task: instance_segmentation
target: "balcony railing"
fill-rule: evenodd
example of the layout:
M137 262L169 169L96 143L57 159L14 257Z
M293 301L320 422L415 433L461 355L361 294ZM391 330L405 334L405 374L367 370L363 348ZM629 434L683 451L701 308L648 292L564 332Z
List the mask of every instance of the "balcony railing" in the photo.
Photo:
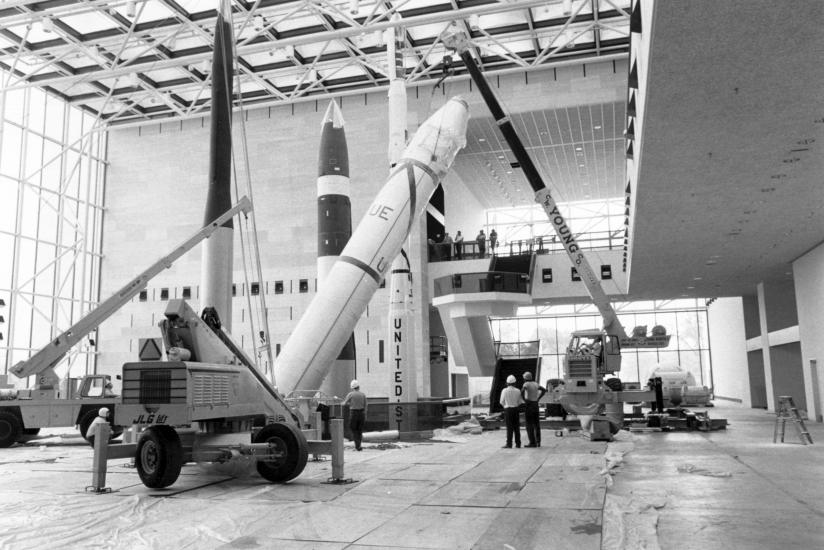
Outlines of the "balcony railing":
M429 262L435 262L482 258L494 255L499 256L507 256L536 253L541 254L560 252L565 251L563 245L556 235L537 236L533 239L524 239L505 242L497 242L494 251L490 247L490 242L486 240L483 255L476 240L462 242L460 249L453 243L430 243L429 248ZM623 245L624 234L623 230L584 233L575 235L576 240L583 250L619 250Z
M488 292L499 292L528 293L528 275L521 273L499 272L482 272L478 273L461 273L435 279L434 286L435 297L453 294Z

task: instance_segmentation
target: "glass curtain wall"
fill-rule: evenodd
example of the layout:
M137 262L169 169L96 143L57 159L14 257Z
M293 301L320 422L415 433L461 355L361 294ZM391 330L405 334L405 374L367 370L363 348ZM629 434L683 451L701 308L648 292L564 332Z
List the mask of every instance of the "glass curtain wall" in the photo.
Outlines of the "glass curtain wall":
M645 385L651 371L658 366L678 366L694 375L697 384L712 388L712 370L706 305L699 299L684 299L661 302L636 302L614 303L620 321L628 333L637 325L647 325L647 333L656 325L663 325L672 336L669 347L654 349L622 349L622 370L619 377L626 382L638 381ZM503 342L540 340L540 354L542 358L541 381L562 377L564 353L572 332L577 330L601 328L602 322L601 317L593 305L578 306L527 307L519 309L518 317L490 319L494 338Z
M106 135L99 120L38 89L8 89L13 80L0 71L0 255L0 375L7 374L9 383L23 386L27 384L7 371L16 363L27 358L78 320L97 303L100 259L106 148ZM58 375L80 376L93 371L95 343L93 332L58 367Z

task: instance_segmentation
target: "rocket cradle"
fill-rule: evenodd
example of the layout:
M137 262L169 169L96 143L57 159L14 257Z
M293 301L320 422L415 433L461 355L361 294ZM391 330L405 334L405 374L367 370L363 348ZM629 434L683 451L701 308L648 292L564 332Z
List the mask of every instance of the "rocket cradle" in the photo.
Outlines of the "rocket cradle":
M386 183L374 200L330 272L328 277L336 283L320 289L292 333L276 362L276 377L281 392L318 389L340 351L401 248L414 221L424 210L431 194L450 168L459 150L465 145L468 114L468 104L459 96L451 99L422 124L410 142Z

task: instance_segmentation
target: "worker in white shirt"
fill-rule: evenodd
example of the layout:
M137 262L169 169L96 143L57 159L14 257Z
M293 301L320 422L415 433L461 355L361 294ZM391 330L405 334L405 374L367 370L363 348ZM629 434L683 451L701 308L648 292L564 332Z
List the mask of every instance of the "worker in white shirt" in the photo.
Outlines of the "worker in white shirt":
M102 424L109 424L108 415L109 417L109 410L107 407L103 407L98 410L98 415L91 423L86 433L86 438L89 443L94 446L95 437L99 430L99 426Z
M362 440L367 408L367 399L364 393L360 391L358 380L352 380L350 384L351 391L347 395L342 403L343 406L349 405L350 428L352 432L356 451L362 451Z
M519 405L524 403L521 393L515 385L516 379L513 375L509 375L506 380L508 386L501 392L500 403L504 409L504 414L506 425L507 434L506 445L502 448L512 448L513 433L516 449L521 447L519 416Z

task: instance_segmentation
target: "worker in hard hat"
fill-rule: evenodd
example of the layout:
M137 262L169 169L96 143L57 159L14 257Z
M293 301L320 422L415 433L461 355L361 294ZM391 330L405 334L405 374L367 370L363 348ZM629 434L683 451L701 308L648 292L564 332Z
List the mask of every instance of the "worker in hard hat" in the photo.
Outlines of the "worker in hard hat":
M350 384L351 390L347 395L342 403L343 406L349 405L349 424L356 451L362 451L362 438L367 410L367 399L364 393L360 391L358 380L352 380Z
M94 445L95 437L99 430L99 426L103 424L109 424L108 418L109 410L107 407L103 407L98 410L98 415L91 423L86 433L86 438L93 447Z
M508 386L501 392L500 403L504 409L504 415L507 435L506 444L503 448L512 448L513 434L516 448L521 448L519 413L519 405L525 402L521 393L515 385L517 380L514 375L509 375L506 380Z
M523 375L524 383L521 390L522 396L526 404L525 420L527 435L529 442L525 447L540 447L541 440L539 412L539 400L546 394L547 390L534 381L531 372L525 372Z

